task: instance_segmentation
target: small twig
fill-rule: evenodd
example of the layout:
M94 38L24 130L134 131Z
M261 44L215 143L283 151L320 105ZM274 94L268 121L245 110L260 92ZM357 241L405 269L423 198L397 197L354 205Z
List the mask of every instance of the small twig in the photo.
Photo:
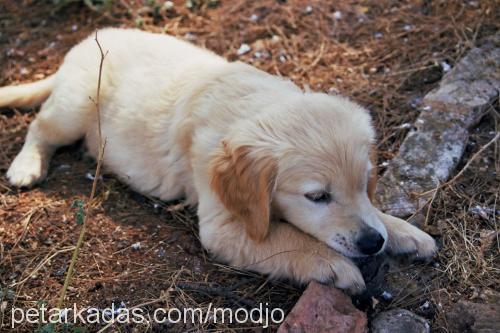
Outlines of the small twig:
M32 218L39 208L40 207L35 207L37 208L32 209L27 213L24 215L24 219L22 223L24 227L21 235L11 248L11 251L17 247L19 243L23 240L26 235ZM0 266L2 265L5 259L6 258L2 258L2 260L0 260Z
M102 139L101 124L100 103L99 105L103 63L108 52L104 53L102 48L98 40L96 30L95 39L99 49L101 57L100 61L96 96L96 100L94 102L97 114L99 150L95 176L93 181L91 193L89 197L89 200L86 206L84 220L80 232L78 240L73 253L60 295L57 305L58 309L62 307L73 272L81 246L82 246L86 231L86 227L89 215L91 214L92 203L94 199L102 165L106 141Z
M32 272L27 275L27 277L20 281L12 284L9 286L12 287L23 284L25 282L32 276L37 273L40 269L44 267L44 265L58 255L62 253L70 251L75 249L75 247L71 246L73 247L64 248L55 252L51 255L47 255L35 268Z
M427 204L422 207L424 207L427 205L428 208L427 209L426 215L424 223L424 226L426 226L428 225L428 221L430 216L431 209L435 199L439 191L438 192L437 187L439 187L439 182L436 188L430 201L431 202L425 203Z
M175 283L175 287L183 290L191 290L203 293L210 295L214 295L221 296L227 299L230 299L235 302L249 307L253 307L256 305L252 301L239 297L232 292L228 290L222 289L224 288L210 286L187 282L180 282L176 284Z
M170 296L170 292L176 281L183 271L183 269L181 269L174 275L171 283L165 294L163 292L161 293L159 298L155 299L145 302L139 304L128 308L128 310L132 310L138 308L157 303L167 301ZM120 316L119 316L115 319L114 319L105 326L98 331L96 332L98 333L102 333L104 332L116 322Z

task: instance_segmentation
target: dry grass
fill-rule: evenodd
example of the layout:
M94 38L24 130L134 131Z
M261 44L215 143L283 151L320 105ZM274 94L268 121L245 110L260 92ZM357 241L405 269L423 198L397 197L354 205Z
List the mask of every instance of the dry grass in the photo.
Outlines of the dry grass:
M453 65L470 48L498 29L499 10L494 1L397 1L274 1L223 1L213 9L205 5L193 11L186 9L183 1L175 1L175 11L169 12L133 1L115 0L112 10L104 14L73 4L52 15L53 6L44 2L7 0L0 4L0 85L31 81L55 71L65 52L79 40L101 25L137 26L149 31L166 32L183 37L231 59L245 61L271 73L289 77L302 87L348 95L371 110L379 135L378 146L380 163L393 157L407 131L403 124L412 122L418 115L418 100L435 86L443 74L441 62ZM186 210L180 203L164 203L137 195L109 175L105 175L97 210L88 226L88 234L75 269L75 276L68 293L68 302L102 307L123 301L130 307L146 303L145 307L172 306L186 307L214 305L236 307L241 304L262 302L289 309L300 294L300 289L283 282L269 282L264 277L213 263L200 248L194 212ZM459 299L484 300L484 295L498 290L498 234L499 152L497 144L482 153L455 183L438 191L427 215L428 231L438 238L443 247L434 265L411 265L393 276L403 276L407 288L388 303L381 300L374 312L390 307L406 307L431 319L434 331L448 331L444 313ZM55 157L48 180L32 191L20 191L10 188L4 177L0 178L0 299L24 308L43 300L54 306L79 229L73 221L72 201L88 197L91 183L84 176L95 167L73 145ZM33 114L3 109L0 115L0 173L4 174L21 145ZM498 131L498 105L493 105L490 113L474 131L460 168ZM173 326L171 330L229 329L223 326ZM249 44L251 51L238 57L237 52L242 43ZM424 301L430 301L432 311L422 310ZM23 326L17 331L29 331L33 327ZM138 251L131 246L137 242L142 244ZM5 324L8 316L4 313L0 319Z

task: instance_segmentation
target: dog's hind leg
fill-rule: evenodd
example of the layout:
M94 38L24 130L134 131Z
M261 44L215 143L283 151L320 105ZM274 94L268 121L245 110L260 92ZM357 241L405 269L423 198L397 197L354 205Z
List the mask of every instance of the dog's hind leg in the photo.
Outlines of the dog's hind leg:
M87 128L89 115L91 110L89 101L70 101L69 96L61 96L65 91L55 91L42 106L41 110L34 120L30 125L26 139L21 151L13 161L7 173L7 178L12 185L19 187L29 187L42 181L46 176L49 163L51 156L58 147L69 144L83 137Z

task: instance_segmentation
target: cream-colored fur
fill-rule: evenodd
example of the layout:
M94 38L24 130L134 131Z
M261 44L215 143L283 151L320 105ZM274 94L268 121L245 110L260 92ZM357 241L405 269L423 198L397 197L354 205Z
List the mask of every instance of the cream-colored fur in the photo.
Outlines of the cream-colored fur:
M201 243L215 257L232 265L301 282L313 280L333 281L336 286L358 292L364 288L364 281L358 269L347 257L363 256L359 241L367 229L380 240L379 253L387 245L392 253L412 252L421 257L432 256L435 250L434 240L422 231L399 219L383 214L372 205L368 193L371 172L370 153L374 138L369 115L364 109L342 97L302 91L291 82L239 62L231 63L212 53L172 37L133 30L105 29L97 34L101 45L109 51L104 64L101 93L102 132L107 143L104 159L105 166L137 191L166 200L185 197L190 204L198 204ZM30 126L25 144L7 172L8 179L14 186L30 186L45 179L50 157L56 148L85 137L90 153L97 154L97 121L93 103L88 96L95 98L100 54L92 36L70 50L55 76L42 82L0 89L0 106L16 106L44 102L40 112Z

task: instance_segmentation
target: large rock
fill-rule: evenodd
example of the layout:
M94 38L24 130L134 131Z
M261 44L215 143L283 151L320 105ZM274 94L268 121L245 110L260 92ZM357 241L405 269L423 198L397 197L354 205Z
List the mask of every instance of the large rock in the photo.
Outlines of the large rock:
M472 49L450 72L445 75L438 88L425 96L420 114L415 123L415 129L410 132L402 144L397 156L391 161L387 170L380 180L377 192L377 197L381 209L387 213L401 217L406 217L412 214L429 200L433 193L419 197L419 194L434 189L438 184L447 180L459 162L467 142L470 128L478 122L492 101L497 98L500 87L500 34L498 34L482 47Z
M396 309L381 313L373 319L371 326L371 332L374 333L430 333L430 325L423 317L418 316L407 310L401 309Z
M500 304L484 304L461 301L456 304L452 310L447 316L447 320L451 330L451 332L490 333L496 333L500 332Z
M333 287L320 284L315 282L311 282L297 303L288 315L286 319L279 328L277 333L308 333L306 332L317 333L325 332L332 333L362 333L367 332L367 319L365 314L354 307L350 298L341 291Z

